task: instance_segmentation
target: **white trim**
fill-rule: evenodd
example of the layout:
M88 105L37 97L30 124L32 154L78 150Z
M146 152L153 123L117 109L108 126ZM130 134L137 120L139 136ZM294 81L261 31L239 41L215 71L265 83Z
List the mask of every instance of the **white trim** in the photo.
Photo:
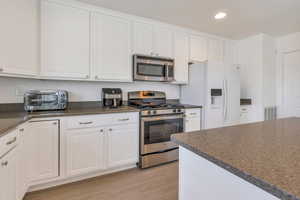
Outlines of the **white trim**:
M277 73L279 73L280 78L278 86L280 89L277 88L279 94L280 100L280 101L277 106L279 107L279 117L286 117L287 115L286 111L285 96L285 75L284 73L285 69L285 56L291 53L293 53L300 52L300 49L296 49L294 50L286 51L282 51L278 53L277 62L279 66L279 70L281 70Z
M129 165L121 167L106 171L97 171L90 173L78 176L71 177L65 178L61 178L54 180L51 181L47 183L45 183L33 185L30 186L28 192L31 192L45 189L61 185L75 182L87 179L101 176L118 172L130 169L136 168L136 164L131 164L133 165Z

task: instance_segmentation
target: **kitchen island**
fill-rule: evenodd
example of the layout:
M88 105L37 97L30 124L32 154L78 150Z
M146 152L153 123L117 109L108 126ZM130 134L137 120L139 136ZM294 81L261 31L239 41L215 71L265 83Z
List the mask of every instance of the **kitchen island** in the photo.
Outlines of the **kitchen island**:
M288 118L278 120L214 129L174 135L171 139L180 145L179 168L179 200L254 200L300 200L300 118Z

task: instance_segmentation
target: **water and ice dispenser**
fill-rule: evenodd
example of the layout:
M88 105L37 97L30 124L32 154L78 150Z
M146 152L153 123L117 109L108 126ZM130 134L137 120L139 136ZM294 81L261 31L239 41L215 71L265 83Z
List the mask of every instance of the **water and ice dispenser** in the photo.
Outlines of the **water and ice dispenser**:
M223 96L222 91L222 89L211 89L210 91L211 101L210 103L212 107L222 107L223 101L222 94Z

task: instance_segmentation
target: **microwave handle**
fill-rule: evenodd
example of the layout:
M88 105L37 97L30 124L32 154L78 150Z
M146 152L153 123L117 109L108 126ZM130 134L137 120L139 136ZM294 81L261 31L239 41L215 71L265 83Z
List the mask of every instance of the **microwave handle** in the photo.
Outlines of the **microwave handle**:
M169 77L169 66L167 65L165 65L165 73L166 75L165 80L168 81Z

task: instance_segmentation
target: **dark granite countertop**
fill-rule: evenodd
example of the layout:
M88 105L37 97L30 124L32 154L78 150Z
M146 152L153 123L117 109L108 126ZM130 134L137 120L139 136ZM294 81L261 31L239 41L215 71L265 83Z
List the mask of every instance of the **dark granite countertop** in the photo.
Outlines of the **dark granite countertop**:
M11 130L15 128L19 125L33 118L54 117L60 117L80 115L106 114L113 113L137 112L141 110L126 105L115 108L107 108L102 106L102 104L94 102L86 102L84 103L74 103L69 106L68 109L61 111L48 111L34 112L30 113L23 111L19 110L10 110L4 111L4 108L0 108L0 137L4 135ZM12 106L15 109L15 107L19 107L19 105L16 104L12 105L7 105L8 107Z
M141 110L127 105L127 102L124 102L124 105L117 108L107 108L103 106L101 102L97 102L91 101L93 102L71 102L66 110L58 111L41 111L29 113L23 110L23 104L0 104L0 137L4 135L11 130L15 128L19 125L33 118L54 117L60 117L80 115L106 114L113 113L137 112ZM186 109L193 108L202 108L202 106L198 106L182 104ZM171 100L167 103L173 102L174 104L180 102L177 100Z
M278 120L227 127L173 135L172 138L173 141L182 146L199 155L245 180L272 194L280 199L287 200L300 200L300 118L287 118Z

